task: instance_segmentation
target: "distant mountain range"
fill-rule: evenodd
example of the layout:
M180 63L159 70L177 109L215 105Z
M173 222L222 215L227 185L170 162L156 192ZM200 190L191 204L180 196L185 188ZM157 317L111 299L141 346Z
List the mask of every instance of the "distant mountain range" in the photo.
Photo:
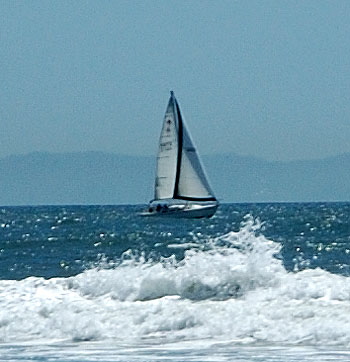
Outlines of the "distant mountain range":
M59 154L38 152L25 155L7 157L0 160L0 206L10 205L105 204L134 204L147 203L153 196L153 190L155 166L155 157L131 156L118 155L98 152L65 153ZM258 158L241 156L233 154L203 156L203 160L216 195L222 202L271 202L350 201L350 154L346 154L318 160L279 162L270 162Z

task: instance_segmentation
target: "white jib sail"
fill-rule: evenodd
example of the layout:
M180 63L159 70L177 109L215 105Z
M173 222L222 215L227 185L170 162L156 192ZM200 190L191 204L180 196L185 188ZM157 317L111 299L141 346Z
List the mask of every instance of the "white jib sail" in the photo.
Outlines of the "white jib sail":
M214 195L211 189L204 170L194 144L183 120L182 120L182 149L180 173L178 180L178 197L205 199L213 199Z

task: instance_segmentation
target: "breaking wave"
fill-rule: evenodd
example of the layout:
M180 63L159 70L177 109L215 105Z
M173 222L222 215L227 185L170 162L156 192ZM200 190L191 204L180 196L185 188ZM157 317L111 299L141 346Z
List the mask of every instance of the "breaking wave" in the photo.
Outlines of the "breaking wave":
M192 245L181 261L171 257L155 261L136 256L129 250L118 263L106 263L102 261L99 266L72 277L47 279L32 277L19 281L0 281L0 341L68 340L77 341L108 339L127 341L143 339L167 341L211 338L214 344L216 339L246 343L274 343L324 345L350 345L350 285L348 277L333 274L320 269L308 269L297 272L287 272L279 255L281 245L263 236L260 222L247 217L238 232L233 231L199 245Z

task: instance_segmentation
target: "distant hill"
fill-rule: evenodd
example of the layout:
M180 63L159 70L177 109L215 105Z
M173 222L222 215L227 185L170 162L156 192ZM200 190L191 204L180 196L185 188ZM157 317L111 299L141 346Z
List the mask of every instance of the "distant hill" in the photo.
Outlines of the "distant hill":
M233 155L206 156L206 160L209 167L215 189L218 191L218 196L230 202L281 202L350 201L350 153L326 159L282 162L271 162L256 158Z
M80 153L32 153L27 155L6 157L0 160L0 205L81 204L126 204L147 203L153 196L153 191L155 164L155 157L129 156L111 154L99 152L84 152ZM224 202L249 202L350 201L350 154L318 160L281 162L270 162L257 158L227 154L204 156L203 158L210 180L218 198Z

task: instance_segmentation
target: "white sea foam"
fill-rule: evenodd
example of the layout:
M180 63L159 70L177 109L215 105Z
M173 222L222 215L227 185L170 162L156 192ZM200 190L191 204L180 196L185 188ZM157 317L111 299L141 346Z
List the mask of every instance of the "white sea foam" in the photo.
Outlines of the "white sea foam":
M112 268L94 268L74 277L46 279L33 277L20 281L0 281L0 340L6 343L47 340L96 341L110 339L115 341L130 342L145 340L168 342L177 341L210 339L212 343L221 342L282 344L333 345L350 346L350 283L348 278L318 269L295 272L287 272L278 256L281 245L267 239L260 233L260 224L249 219L238 232L231 232L216 239L208 241L204 248L188 250L181 261L170 258L157 262L148 261L142 258L125 257L122 263Z

